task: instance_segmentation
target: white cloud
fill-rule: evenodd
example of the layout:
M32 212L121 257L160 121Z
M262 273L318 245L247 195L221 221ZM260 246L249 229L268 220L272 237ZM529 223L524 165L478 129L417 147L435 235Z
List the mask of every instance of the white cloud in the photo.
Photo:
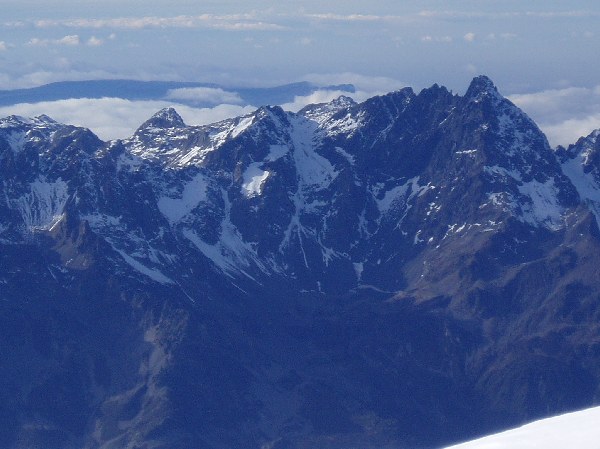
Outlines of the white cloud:
M8 47L7 48L7 44L3 41L0 41L0 51L6 51Z
M464 40L468 42L472 42L474 41L476 37L475 33L469 32L463 36Z
M80 44L80 39L78 35L68 35L58 39L45 39L33 38L28 41L26 45L30 46L39 47L43 47L53 45L76 46Z
M355 94L350 94L347 92L336 90L319 90L307 96L296 96L293 102L280 105L284 110L289 111L296 112L308 105L311 104L327 103L341 96L342 95L355 97Z
M348 92L340 90L332 90L322 89L316 91L309 95L305 96L295 96L293 102L280 105L284 110L289 111L296 112L308 105L313 104L327 103L340 97L343 96L349 97L360 103L374 96L385 94L396 89L392 89L384 91L379 90L375 91L356 90L355 92Z
M223 30L236 31L273 31L286 29L283 26L271 23L259 22L237 22L235 23L215 23L208 26L211 28Z
M197 87L193 88L181 88L169 90L167 94L166 98L170 100L178 100L200 104L207 103L215 105L220 104L241 104L243 101L238 93L226 91L220 88Z
M6 21L2 23L2 26L6 28L24 28L26 25L27 24L23 21Z
M434 42L449 43L453 41L452 37L448 36L435 37L430 35L426 35L421 38L421 41L426 42Z
M600 102L600 98L595 98L598 94L595 89L582 88L578 87L569 87L561 89L554 89L524 94L518 94L510 95L509 99L533 116L540 116L544 117L546 121L555 121L560 120L566 116L571 117L581 111L585 113L591 112Z
M80 39L78 35L67 35L69 36L64 36L64 37L55 41L56 44L62 45L75 46L80 44Z
M594 130L600 128L600 86L593 88L569 87L562 89L555 89L525 94L510 95L508 98L528 114L546 134L552 145L567 145L575 142L579 137L586 136Z
M518 18L539 18L548 19L571 18L590 18L599 17L600 13L596 11L584 10L558 11L512 11L498 12L476 11L437 10L423 10L417 14L424 18L439 18L449 20L482 19L496 20L505 19L512 20Z
M159 110L169 106L174 106L186 122L191 125L207 124L248 113L254 110L253 106L219 105L213 108L194 108L165 101L133 101L117 98L105 98L101 99L73 99L31 104L19 104L0 108L0 116L5 116L13 114L29 117L45 114L60 122L89 128L103 140L130 137L141 124Z
M236 105L223 104L210 108L193 108L180 105L175 105L175 107L187 124L194 125L200 125L213 123L230 118L236 117L253 112L257 108L254 106L244 106Z
M81 72L70 70L68 66L61 66L64 60L60 59L55 62L53 67L44 68L28 73L14 75L4 74L0 78L0 89L9 89L31 88L58 81L77 81L93 79L114 79L123 77L114 74L102 71L91 71Z
M423 10L417 13L408 13L401 15L371 14L342 14L334 13L304 14L309 19L313 19L325 21L366 22L409 22L413 23L419 20L433 20L437 19L458 21L484 19L493 20L513 20L519 18L543 18L547 19L568 18L591 18L600 16L597 11L582 10L560 11L518 11L518 10L499 12L495 11L474 10L468 11L446 10Z
M47 46L49 42L48 40L45 40L37 38L31 38L27 43L26 45L31 46Z
M332 89L321 89L307 96L296 96L293 102L281 105L283 109L295 112L310 104L323 103L329 102L343 95L352 98L359 103L377 95L382 95L405 87L406 83L391 78L368 76L347 72L336 74L313 74L307 75L304 79L318 85L325 86L329 85L332 86L344 84L352 84L355 88L355 92L350 92Z
M572 10L568 11L530 11L523 13L525 16L539 18L548 18L552 19L557 18L589 18L596 17L600 16L600 15L597 11L581 10Z
M365 21L369 22L387 20L399 19L401 16L382 16L376 15L354 14L349 14L345 15L332 13L324 13L322 14L307 14L308 18L331 21L338 21L365 22Z
M553 146L560 145L567 146L576 142L581 137L587 136L593 131L600 128L600 112L580 119L569 119L559 123L553 124L549 124L543 123L539 125L546 135L549 141Z
M94 36L91 36L86 43L89 46L99 46L103 45L104 41L101 39Z
M280 30L285 28L275 23L271 23L256 19L255 14L239 14L225 15L204 14L195 16L183 15L172 17L145 16L141 17L126 17L99 19L82 18L78 19L47 19L35 21L34 26L41 28L55 27L86 28L98 29L102 28L125 29L164 28L207 28L236 31L257 31Z
M23 65L5 66L4 72L0 72L0 89L16 89L37 87L48 83L66 81L103 80L116 79L127 79L143 81L187 81L191 76L183 76L169 64L163 64L150 70L144 67L131 67L128 71L105 70L91 66L86 70L83 64L72 63L67 59L62 57L56 58L44 62L36 61ZM197 73L193 73L195 81L218 82L230 84L238 84L244 80L219 79L215 77L198 78Z
M348 72L342 73L332 73L310 74L303 77L305 80L321 86L347 84L352 84L359 91L364 92L371 96L385 93L405 87L407 84L399 80L380 76L371 76Z
M518 35L514 33L501 33L498 35L495 33L489 33L485 38L486 40L493 41L497 40L499 38L503 40L510 40L514 39L518 37ZM473 35L473 38L475 38L475 35Z

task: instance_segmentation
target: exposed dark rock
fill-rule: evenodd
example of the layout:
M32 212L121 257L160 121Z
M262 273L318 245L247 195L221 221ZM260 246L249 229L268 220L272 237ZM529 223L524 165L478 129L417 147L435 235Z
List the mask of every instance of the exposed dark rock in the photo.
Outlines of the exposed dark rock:
M477 77L462 98L437 85L415 94L410 88L358 103L343 97L328 104L310 105L297 114L266 106L249 115L206 126L187 127L173 109L162 110L140 127L130 140L103 143L89 131L41 117L0 119L0 446L4 448L119 449L257 448L431 448L540 417L597 404L600 396L600 259L600 172L597 132L567 148L551 149L539 128L485 77Z

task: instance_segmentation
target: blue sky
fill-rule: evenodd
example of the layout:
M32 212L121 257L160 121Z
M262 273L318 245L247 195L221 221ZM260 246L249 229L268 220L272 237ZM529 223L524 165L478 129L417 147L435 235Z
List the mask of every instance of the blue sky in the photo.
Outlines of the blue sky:
M116 78L207 81L228 85L271 85L303 80L325 83L352 82L365 92L382 92L409 85L419 89L438 82L461 94L473 76L482 73L492 77L504 95L517 95L535 111L547 109L543 102L551 101L565 108L569 98L586 99L585 116L572 105L569 119L589 122L596 112L600 119L599 61L596 55L600 44L600 4L595 0L552 1L472 0L443 1L433 0L383 1L266 1L116 0L73 1L3 0L0 24L0 88L28 87L55 81L100 78ZM523 96L543 93L543 97L532 98ZM555 115L553 120L567 120Z

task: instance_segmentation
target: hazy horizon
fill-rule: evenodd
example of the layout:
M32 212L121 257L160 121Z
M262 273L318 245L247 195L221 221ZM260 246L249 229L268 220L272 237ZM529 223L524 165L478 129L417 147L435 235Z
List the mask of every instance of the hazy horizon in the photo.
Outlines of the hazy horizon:
M600 33L596 31L600 8L597 2L579 0L563 4L556 2L493 2L425 0L398 3L380 0L368 3L319 1L269 3L262 0L207 2L184 0L145 2L137 0L73 1L6 0L3 4L3 18L0 22L0 89L32 87L56 81L102 79L197 81L230 86L274 86L302 80L323 84L355 83L359 99L411 85L416 91L436 83L462 94L475 74L490 76L501 91L535 119L554 145L568 143L600 127L600 82L597 76L600 62L594 56L600 43ZM150 105L120 103L120 107L145 110L142 115L151 115ZM65 109L65 104L44 104L48 116ZM215 117L220 118L225 107L235 113L239 112L226 100ZM100 117L109 115L101 102L97 104ZM31 110L36 108L29 105L14 109Z

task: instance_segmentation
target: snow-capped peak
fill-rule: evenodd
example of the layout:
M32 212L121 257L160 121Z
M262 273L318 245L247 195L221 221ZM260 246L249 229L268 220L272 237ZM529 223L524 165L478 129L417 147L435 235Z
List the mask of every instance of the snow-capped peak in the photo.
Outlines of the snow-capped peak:
M55 120L45 114L41 114L32 118L15 115L11 115L7 117L0 119L0 128L6 128L23 126L48 127L52 128L66 126L59 123Z
M331 101L330 104L333 106L344 107L348 107L353 106L357 104L355 100L350 97L345 95L342 95L337 98Z
M593 402L600 376L596 346L599 236L590 209L600 218L600 186L594 153L578 149L561 165L539 129L513 104L499 96L489 78L474 79L467 99L436 85L415 95L409 88L357 104L345 98L307 108L298 114L271 107L209 125L187 127L171 107L158 112L130 139L104 143L80 128L52 123L48 118L0 120L0 305L10 300L2 325L22 316L7 341L24 340L7 360L8 373L53 371L34 385L18 384L5 403L18 406L8 422L18 433L7 435L48 446L32 437L48 429L52 439L64 424L62 410L73 404L63 401L50 410L36 392L63 388L65 353L41 340L62 335L63 319L73 317L77 340L89 325L99 324L88 335L101 338L100 346L69 346L83 377L75 379L76 395L90 399L71 413L83 416L90 410L101 411L69 428L91 430L57 446L93 441L104 447L117 441L148 448L164 441L144 439L148 431L162 439L165 422L181 423L181 417L193 416L181 444L203 438L219 447L270 447L282 438L286 447L316 446L353 441L357 447L411 446L444 445L496 425L516 425L519 418L572 409ZM132 377L122 378L115 360L103 361L109 333L120 335L117 343ZM239 420L230 413L214 413L211 391L223 391ZM209 408L180 409L174 400L189 392ZM150 346L130 332L142 325L157 331ZM49 324L33 335L31 319ZM186 376L160 376L184 367ZM22 392L33 392L33 400L22 402ZM23 361L32 354L34 363L22 370ZM237 435L236 440L221 441L217 435ZM154 407L164 395L165 412ZM587 177L582 176L583 163L591 164ZM208 371L201 355L212 357ZM375 375L375 388L363 378ZM111 310L125 314L115 322ZM324 416L328 426L315 428ZM325 399L313 407L315 395Z
M154 129L175 128L185 128L186 125L181 117L174 108L170 107L161 110L156 113L148 120L141 125L137 132L144 130Z
M465 98L476 102L480 101L484 98L499 99L503 99L498 90L491 79L485 75L481 75L476 77L472 80L466 93Z
M34 121L42 123L51 124L57 124L58 122L47 115L46 114L42 114L37 116L34 118Z

